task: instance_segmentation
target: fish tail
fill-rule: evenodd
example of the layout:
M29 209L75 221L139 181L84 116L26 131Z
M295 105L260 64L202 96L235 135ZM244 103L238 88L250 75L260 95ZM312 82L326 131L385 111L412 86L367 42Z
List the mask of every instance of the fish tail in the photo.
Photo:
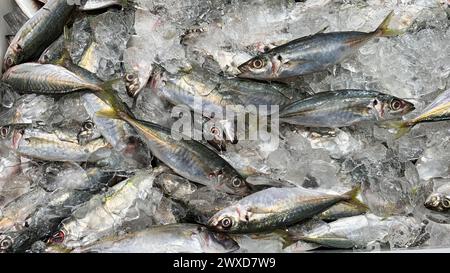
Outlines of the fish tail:
M121 79L119 78L111 80L105 82L98 86L103 90L111 91L113 90L113 86L118 83L121 82Z
M361 188L360 185L358 185L342 195L343 199L352 203L361 203L357 198L357 197L359 193Z
M108 108L100 110L95 113L96 116L106 118L117 119L121 119L117 111L112 107L108 107Z
M391 20L394 15L394 11L391 11L385 18L375 31L374 30L375 35L383 37L386 37L399 35L403 33L403 31L389 28L389 25Z

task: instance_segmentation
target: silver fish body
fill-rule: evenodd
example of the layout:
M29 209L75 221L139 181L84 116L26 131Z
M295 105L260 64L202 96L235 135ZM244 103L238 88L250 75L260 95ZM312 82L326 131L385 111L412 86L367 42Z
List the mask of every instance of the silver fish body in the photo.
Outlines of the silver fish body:
M349 126L356 123L367 121L375 122L376 121L389 119L406 114L415 109L413 104L397 97L374 91L351 89L342 90L323 92L318 93L307 98L293 103L282 108L279 115L280 121L292 124L314 127L332 127L332 128Z
M216 253L231 252L237 250L239 247L236 242L231 239L227 235L214 233L203 226L192 224L174 224L152 227L144 230L116 237L112 237L98 242L90 246L75 251L78 252L95 252L118 253L211 253Z
M226 161L217 154L211 149L201 143L191 139L182 139L186 136L184 136L153 123L135 120L128 117L123 117L138 133L149 148L154 156L163 162L175 172L191 181L205 185L221 191L239 195L245 195L249 193L250 189L246 182L236 170ZM171 134L174 133L175 137Z
M342 195L333 195L309 189L297 187L291 188L271 188L254 193L242 199L235 204L228 207L220 211L212 217L208 222L208 226L219 231L236 233L255 232L271 230L278 228L284 228L302 220L309 218L324 211L339 202L345 200L352 200L358 189L356 189Z
M238 113L244 113L246 106L256 106L254 107L276 105L280 107L294 101L294 98L304 98L306 94L282 84L269 84L245 80L229 79L215 74L205 69L200 69L194 66L193 70L187 73L171 74L162 70L162 68L157 68L152 77L150 84L155 91L174 105L188 105L192 110L209 117L221 115L225 118L226 110ZM262 114L267 115L270 110L266 110ZM201 99L200 104L196 101ZM235 106L241 107L243 108L236 108Z
M23 156L50 161L64 161L87 162L94 162L108 155L102 155L101 150L110 150L110 146L103 138L96 139L81 146L78 142L77 136L64 135L64 132L60 133L56 132L48 132L38 129L26 129L20 138L20 140L17 145L17 152Z
M398 247L406 247L414 242L414 240L420 231L420 224L414 218L403 216L395 216L384 218L371 214L356 216L341 219L327 224L322 225L305 234L300 237L302 241L318 244L326 247L337 248L363 248L367 247L369 243L379 242L380 243L390 243L399 242ZM295 244L288 248L295 250Z
M99 86L87 81L81 77L63 67L51 64L23 63L24 64L17 65L11 68L3 74L2 80L11 85L16 91L26 93L53 94L62 94L86 89L94 91L99 91L103 89Z
M393 15L392 11L376 30L370 33L353 31L325 33L321 32L313 35L300 38L289 42L283 45L276 47L253 58L238 67L241 72L238 76L244 78L248 78L264 80L275 80L286 79L315 72L322 71L340 62L353 54L361 46L374 37L381 36L391 36L399 33L387 27Z

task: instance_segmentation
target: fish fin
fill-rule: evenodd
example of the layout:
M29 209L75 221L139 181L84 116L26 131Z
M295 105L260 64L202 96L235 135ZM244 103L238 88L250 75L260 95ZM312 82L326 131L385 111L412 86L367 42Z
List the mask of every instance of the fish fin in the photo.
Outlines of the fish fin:
M122 81L122 79L120 78L115 79L109 80L101 84L100 87L104 90L109 90L109 91L113 90L113 85L118 83Z
M349 202L353 203L353 201L356 205L356 202L361 203L360 200L357 199L358 194L360 193L361 187L362 186L358 185L350 190L351 191L345 192L342 196L343 198Z
M398 139L407 133L411 130L411 127L401 127L403 128L399 128L396 133L395 135L395 139Z
M281 237L282 247L283 249L290 245L294 244L294 243L299 240L296 240L295 235L290 232L286 230L280 229L276 229L278 230L274 230L273 232Z
M397 139L401 137L410 131L413 125L409 122L408 122L401 120L389 120L387 121L386 121L379 123L379 126L383 128L393 128L397 129L397 131L395 135L396 140Z
M369 207L360 200L356 198L352 199L348 201L346 201L346 202L355 206L362 209L366 212L369 211Z
M67 25L65 25L63 29L63 44L62 53L59 59L55 60L55 64L63 66L67 63L73 63L72 59L70 55L69 49L70 41L71 43L70 38L71 32Z
M283 246L283 250L284 249L295 244L295 251L293 252L304 252L316 249L322 246L318 243L314 241L309 239L308 237L301 235L294 236L293 234L293 237L295 237L294 241L289 245Z
M103 109L96 112L95 115L99 117L108 118L116 119L120 119L119 115L118 114L112 107L108 107L107 109Z
M394 11L391 11L385 18L382 22L374 32L377 36L386 37L399 35L403 33L403 31L389 28L389 25L391 20L394 15Z

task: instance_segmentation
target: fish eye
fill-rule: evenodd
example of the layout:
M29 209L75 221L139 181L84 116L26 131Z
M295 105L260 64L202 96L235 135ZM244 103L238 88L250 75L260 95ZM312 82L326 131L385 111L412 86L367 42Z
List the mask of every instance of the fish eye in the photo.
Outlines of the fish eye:
M212 127L210 130L211 133L216 136L219 136L220 132L220 130L216 127Z
M126 81L130 82L134 81L136 77L135 76L135 75L131 73L127 73L125 77Z
M63 231L59 231L53 235L52 236L49 240L49 242L59 244L63 242L65 238L65 233Z
M11 57L7 57L5 61L6 65L9 67L10 67L14 64L12 58Z
M220 222L220 224L223 228L228 229L232 226L232 220L228 217L224 217Z
M399 110L402 106L403 104L400 100L396 99L393 99L391 102L391 109L395 111L395 110Z
M3 239L0 243L0 249L5 250L11 247L13 242L12 242L11 238L7 237Z
M94 127L94 123L91 121L85 121L83 124L83 128L86 130L92 130Z
M252 62L252 66L257 69L259 69L263 67L264 66L264 62L263 60L258 58L258 59L253 60Z
M378 100L376 99L374 99L373 104L375 107L378 103Z
M450 208L450 200L448 199L444 199L442 202L442 206L447 209Z
M232 180L232 185L233 187L238 188L242 186L242 180L240 178L236 177Z
M0 128L0 134L2 138L6 138L8 135L10 130L9 126L4 126Z

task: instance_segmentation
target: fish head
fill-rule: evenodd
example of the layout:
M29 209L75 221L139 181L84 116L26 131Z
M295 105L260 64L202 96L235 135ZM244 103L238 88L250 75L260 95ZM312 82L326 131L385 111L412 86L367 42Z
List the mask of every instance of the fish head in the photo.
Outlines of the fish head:
M6 125L0 127L0 143L5 145L6 146L13 149L17 149L24 133L24 129L22 126L18 125Z
M217 231L222 232L232 232L237 230L239 226L240 214L239 212L240 210L238 206L231 206L220 211L214 215L208 220L207 225L209 227Z
M264 55L260 55L255 57L240 65L238 68L240 72L237 76L241 78L258 79L264 80L265 79L271 79L276 72L274 68L276 68L276 64L271 61L270 57Z
M244 178L239 175L233 168L228 171L223 171L217 175L218 182L217 189L224 192L241 196L245 196L251 193L251 188L250 184L246 182Z
M428 197L424 203L424 206L429 209L437 211L444 211L450 209L450 198L441 193L433 193Z
M19 64L22 48L17 42L12 42L14 43L11 43L7 50L5 54L3 63L2 72L4 72L16 65Z
M94 123L91 119L88 119L83 122L80 130L77 135L77 140L80 145L84 145L88 143L93 140L100 138L101 136L100 132L96 127Z
M230 252L235 251L239 249L239 245L231 238L227 235L223 233L218 232L214 232L200 225L197 229L199 235L203 246L209 252Z
M381 119L390 119L400 117L414 110L415 109L414 104L407 101L390 95L382 94L373 99L371 103L371 107L376 111L377 116Z

